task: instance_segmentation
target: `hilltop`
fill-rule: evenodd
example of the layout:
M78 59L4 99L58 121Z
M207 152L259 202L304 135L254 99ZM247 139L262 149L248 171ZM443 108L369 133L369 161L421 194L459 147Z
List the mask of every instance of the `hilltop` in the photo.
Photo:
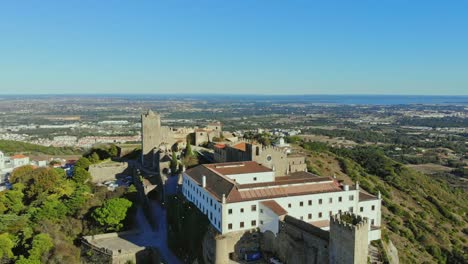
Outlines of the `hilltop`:
M464 190L450 187L445 180L438 180L395 161L385 155L384 152L374 147L358 147L351 149L345 149L333 148L323 143L308 143L300 142L296 147L301 151L307 154L308 169L322 176L335 176L340 180L347 182L358 181L363 189L375 195L379 190L383 197L383 204L382 213L384 226L382 239L386 241L391 240L398 250L401 263L466 263L468 259L466 252L468 251L466 237L468 233L466 214L468 210L468 199Z

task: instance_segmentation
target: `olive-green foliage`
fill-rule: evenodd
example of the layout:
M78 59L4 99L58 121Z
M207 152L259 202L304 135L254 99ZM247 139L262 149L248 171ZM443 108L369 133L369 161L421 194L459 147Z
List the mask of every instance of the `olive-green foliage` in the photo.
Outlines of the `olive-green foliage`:
M124 190L118 189L114 192L110 192L106 189L82 182L83 180L76 182L78 178L84 179L88 177L80 177L73 179L68 179L62 169L36 168L29 166L17 168L13 173L12 178L13 186L11 190L0 192L0 250L3 257L0 256L0 263L7 262L11 255L9 249L10 245L6 238L8 236L14 244L11 252L15 255L11 258L17 263L79 263L79 250L74 243L81 235L95 234L102 231L95 223L91 215L93 208L101 206L106 199L127 195ZM127 194L132 199L136 199L136 195ZM83 171L88 173L85 169L78 167ZM126 214L126 210L122 213Z
M421 250L417 254L422 255L428 253L433 256L434 261L441 263L468 263L468 256L464 244L463 239L455 228L459 226L465 226L467 222L463 218L468 210L468 205L466 193L460 190L449 188L446 182L435 180L428 176L408 168L387 156L381 147L360 146L349 149L339 148L334 148L326 144L317 142L304 142L300 144L307 150L315 152L326 152L334 156L339 162L342 170L354 181L359 181L363 189L374 194L380 191L383 197L383 205L389 210L388 214L383 214L384 222L388 231L384 233L387 239L396 236L403 238L414 244L413 249ZM407 251L407 247L400 247L400 257L407 262L415 262L413 252ZM411 203L396 203L394 197L406 200ZM415 207L409 204L417 204L421 209L415 211ZM452 226L448 230L446 226Z
M84 157L80 157L75 164L75 168L78 167L85 169L88 169L89 167L92 163L91 162L88 158Z
M0 148L3 152L11 154L16 153L26 153L37 154L60 155L68 155L81 154L83 150L78 148L64 147L48 147L27 143L17 141L7 140L0 140Z
M103 144L92 148L85 156L92 162L90 163L96 163L102 160L113 158L117 157L119 153L117 146L113 144Z
M116 198L105 201L103 205L95 210L92 215L95 221L104 228L109 231L119 231L123 226L122 221L126 218L127 214L127 210L132 206L132 202L126 199L122 198Z
M20 183L16 183L10 191L2 192L0 192L0 213L8 212L13 213L19 213L24 207L23 201L24 195L22 191L23 191L24 185Z
M12 250L14 246L14 241L13 241L8 233L2 233L4 234L0 234L0 263L2 259L10 259L14 257Z
M91 175L90 174L87 170L80 167L75 167L74 169L73 176L72 180L79 184L83 184L87 182L91 179Z

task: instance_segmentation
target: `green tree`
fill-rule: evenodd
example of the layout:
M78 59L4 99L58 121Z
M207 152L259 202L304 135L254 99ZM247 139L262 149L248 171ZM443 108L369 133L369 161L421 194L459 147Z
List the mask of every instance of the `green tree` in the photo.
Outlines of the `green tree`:
M132 206L132 202L126 199L122 198L114 198L109 200L105 201L103 205L95 210L92 214L92 216L97 223L109 231L119 231L123 226L122 222L126 217L128 209Z
M32 243L32 248L28 251L29 255L28 260L30 261L34 261L31 263L36 263L36 261L42 262L41 261L41 259L44 254L47 253L54 247L53 242L51 237L47 234L42 233L35 236L34 237Z
M87 185L78 185L72 195L66 200L65 204L68 209L68 212L73 215L77 215L76 214L86 203L90 197L91 191L89 186Z
M84 169L88 169L91 164L91 162L88 158L84 157L80 157L76 163L75 164L75 168L78 167L80 167Z
M98 153L96 152L94 152L90 155L89 160L92 164L98 163L100 161L100 157Z
M83 184L87 182L91 179L91 177L90 173L86 170L80 167L75 167L74 169L73 176L72 180L80 184Z
M48 168L38 168L32 172L33 178L32 184L29 186L29 190L27 193L29 197L34 197L38 196L42 194L49 194L54 193L58 191L60 185L60 181L62 180L55 170Z
M0 193L0 213L2 213L8 211L16 214L20 212L24 207L23 201L24 195L22 191L24 186L23 184L17 183L18 184L14 184L12 190Z
M193 154L191 145L189 141L190 140L187 140L187 144L185 152L185 156L187 157L188 156L192 156Z
M25 166L23 166L15 169L12 173L9 180L10 180L11 183L22 183L26 185L28 185L32 179L32 174L34 170L34 167L29 165Z
M65 218L66 215L68 211L68 209L64 203L56 198L57 197L49 197L42 205L39 209L35 208L30 208L34 210L32 210L32 218L34 222L38 223L43 220L48 219L55 221Z
M14 257L12 250L15 244L10 237L11 236L7 233L2 233L4 234L0 234L0 262L4 262L1 260L6 260L10 259Z
M176 153L174 151L172 154L172 159L170 165L171 170L171 174L175 174L177 170L178 166L178 162Z
M117 157L118 155L118 149L116 145L112 144L107 151L108 151L109 156L112 157Z

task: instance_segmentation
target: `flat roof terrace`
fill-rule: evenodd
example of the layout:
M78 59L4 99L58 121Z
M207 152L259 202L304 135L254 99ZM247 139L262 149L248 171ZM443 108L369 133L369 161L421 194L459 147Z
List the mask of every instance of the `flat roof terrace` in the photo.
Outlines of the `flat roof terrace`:
M231 162L225 163L205 164L203 165L212 171L220 175L225 175L246 174L253 173L268 172L272 172L272 170L254 161L247 161L243 162Z

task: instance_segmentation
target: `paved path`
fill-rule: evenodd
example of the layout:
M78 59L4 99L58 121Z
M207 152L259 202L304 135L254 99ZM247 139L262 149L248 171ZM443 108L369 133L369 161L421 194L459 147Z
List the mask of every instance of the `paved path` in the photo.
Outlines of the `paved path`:
M137 244L143 246L149 246L158 248L160 253L165 261L171 264L175 264L182 263L172 252L168 247L167 242L167 232L166 213L165 209L160 206L156 201L150 201L150 210L154 210L158 223L156 228L154 231L149 223L141 207L138 208L137 215L137 221L141 234L135 239L139 240L133 242Z

